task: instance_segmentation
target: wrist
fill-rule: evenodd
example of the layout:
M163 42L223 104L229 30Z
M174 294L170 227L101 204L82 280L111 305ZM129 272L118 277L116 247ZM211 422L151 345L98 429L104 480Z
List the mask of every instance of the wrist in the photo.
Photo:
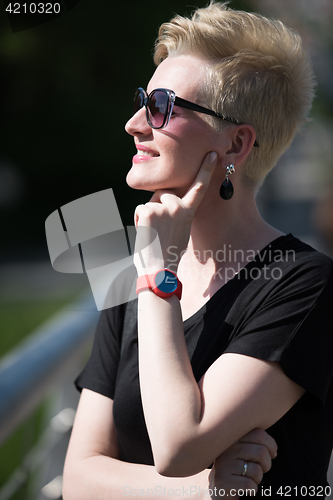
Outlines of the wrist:
M178 267L178 263L173 262L169 262L166 260L157 259L152 261L147 264L141 261L140 258L136 257L134 262L137 272L138 277L149 274L153 274L162 269L170 269L173 273L177 274Z
M134 256L134 264L136 268L138 277L140 277L149 274L153 274L160 270L168 267L165 262L163 258L157 258L151 259L153 258L148 259L144 259L141 252L137 252Z
M177 276L174 272L167 268L162 268L153 273L149 274L144 274L138 277L137 282L137 286L136 290L137 294L145 290L150 290L158 296L162 298L168 298L175 295L181 300L182 289L182 285Z
M153 275L162 269L166 269L168 267L163 264L165 263L161 263L161 265L151 265L147 267L143 267L137 268L137 272L138 278L148 275Z

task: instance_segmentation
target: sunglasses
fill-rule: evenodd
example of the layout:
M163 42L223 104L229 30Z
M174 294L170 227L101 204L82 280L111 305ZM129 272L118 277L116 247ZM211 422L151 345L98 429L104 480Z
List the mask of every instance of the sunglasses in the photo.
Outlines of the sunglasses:
M146 111L146 118L149 126L154 129L161 129L168 125L174 106L181 107L190 110L216 117L237 125L243 124L236 119L234 119L226 116L209 109L176 96L172 90L159 88L154 90L148 95L143 88L139 87L136 91L134 97L132 116L136 113L145 105ZM254 146L259 147L258 141L254 141Z

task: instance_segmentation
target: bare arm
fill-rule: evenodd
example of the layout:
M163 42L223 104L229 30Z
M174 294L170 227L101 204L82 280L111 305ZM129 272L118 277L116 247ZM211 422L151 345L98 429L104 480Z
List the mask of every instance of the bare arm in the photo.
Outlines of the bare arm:
M164 492L171 488L190 491L192 486L192 493L191 498L196 499L195 487L204 489L208 489L208 477L209 471L204 471L193 478L179 479L172 479L160 476L154 467L120 461L116 435L112 416L113 400L86 389L83 389L67 454L64 471L63 500L116 500L128 497L138 496L141 489L147 497L149 490Z
M116 500L136 496L156 496L198 499L203 498L203 490L224 488L226 492L242 488L251 488L256 490L264 472L269 469L276 452L276 443L267 434L254 431L244 438L241 443L237 443L229 449L212 470L206 470L194 476L186 478L169 478L160 476L154 466L127 463L120 461L116 436L112 414L113 400L86 389L83 389L65 463L63 495L64 500ZM247 477L241 477L244 460L252 460ZM204 498L209 498L208 492Z
M235 354L223 354L208 370L199 385L195 380L186 348L179 301L176 295L163 300L148 289L139 294L138 318L140 383L144 412L157 470L163 475L174 476L189 476L203 470L234 443L254 428L266 429L282 417L296 402L304 394L304 390L285 375L279 364ZM207 157L193 185L182 199L169 192L157 192L147 205L136 210L136 223L155 228L159 236L163 255L171 244L181 253L186 245L194 213L202 198L210 179L212 165ZM146 267L143 269L137 261L139 275L153 272L167 266L167 262L159 261L160 256L142 252Z
M278 363L274 363L236 354L226 354L221 356L208 370L198 385L195 381L186 348L180 315L178 299L174 296L169 299L162 299L149 291L140 293L139 304L139 357L141 391L146 422L152 445L156 467L161 474L173 476L185 476L197 473L207 467L218 456L244 435L256 428L266 429L282 417L297 401L305 391L286 376Z

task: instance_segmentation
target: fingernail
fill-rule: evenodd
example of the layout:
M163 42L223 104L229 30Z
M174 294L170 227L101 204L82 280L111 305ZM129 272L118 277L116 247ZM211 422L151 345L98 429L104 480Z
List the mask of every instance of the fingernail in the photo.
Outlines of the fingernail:
M209 157L209 161L211 164L215 163L215 162L217 158L217 153L215 152L211 152Z

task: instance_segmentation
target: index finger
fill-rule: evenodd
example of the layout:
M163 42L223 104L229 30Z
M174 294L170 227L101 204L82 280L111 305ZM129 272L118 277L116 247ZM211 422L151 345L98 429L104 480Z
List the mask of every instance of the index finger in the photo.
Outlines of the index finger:
M218 156L216 152L209 152L206 156L200 168L195 180L182 199L183 203L189 208L193 209L195 212L199 205L208 187L215 166L217 161L217 156Z

